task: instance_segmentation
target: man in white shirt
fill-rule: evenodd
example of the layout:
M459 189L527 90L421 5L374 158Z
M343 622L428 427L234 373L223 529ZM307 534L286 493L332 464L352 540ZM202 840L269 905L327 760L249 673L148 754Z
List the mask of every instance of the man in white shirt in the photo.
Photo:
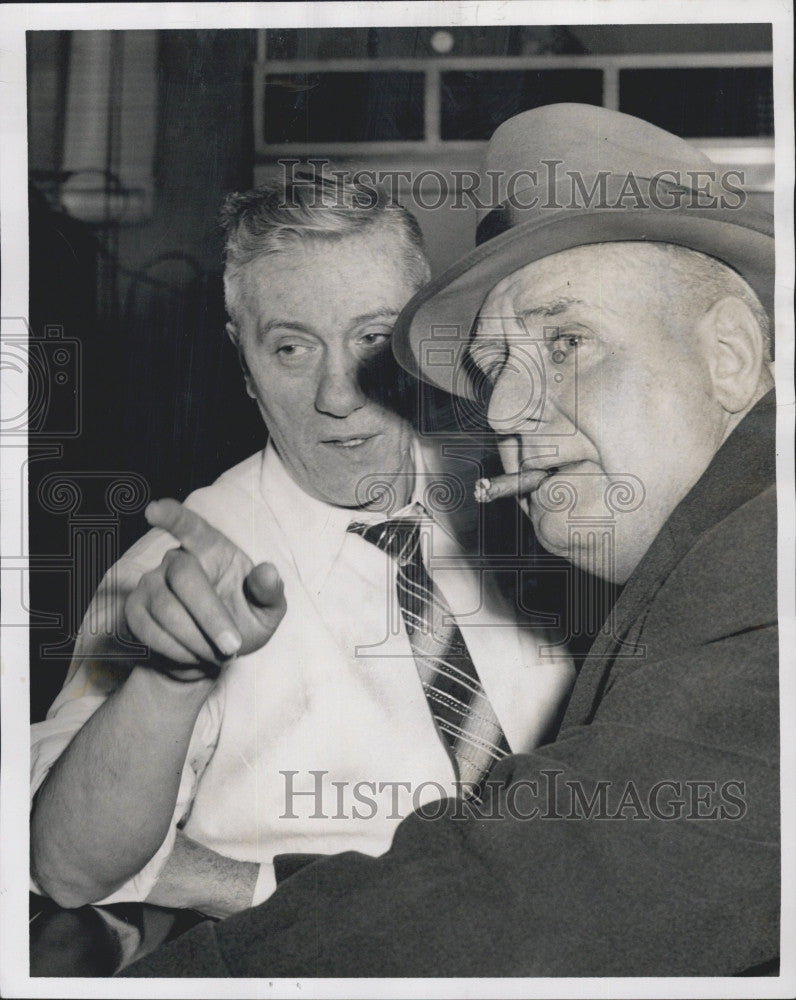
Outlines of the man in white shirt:
M543 655L540 631L516 628L517 611L502 601L487 574L469 565L434 497L441 475L436 459L389 397L390 329L401 308L429 277L419 229L404 209L352 187L319 182L232 196L226 205L227 249L225 280L230 336L238 348L248 393L257 403L270 433L268 446L180 504L169 499L150 505L146 516L153 529L108 573L87 615L68 678L46 721L33 727L31 849L33 886L64 906L143 899L223 916L267 898L276 886L275 856L356 850L380 855L402 816L455 790L461 761L429 699L437 678L424 675L418 648L396 603L397 559L362 536L366 525L407 510L422 515L423 559L448 618L454 618L476 671L475 685L508 750L533 748L548 734L573 677L567 656ZM149 647L149 657L121 657L118 636L127 634ZM447 483L468 473L464 462Z

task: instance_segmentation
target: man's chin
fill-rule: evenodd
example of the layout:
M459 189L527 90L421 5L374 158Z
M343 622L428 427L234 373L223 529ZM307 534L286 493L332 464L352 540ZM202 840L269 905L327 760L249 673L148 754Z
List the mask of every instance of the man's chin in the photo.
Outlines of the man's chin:
M537 540L544 549L551 554L564 559L581 569L604 579L613 579L616 568L614 564L615 556L612 543L606 546L602 532L594 531L593 526L583 525L580 531L564 513L539 512L534 509L535 505L531 504L531 518Z
M402 472L364 471L355 465L340 462L334 473L318 478L312 492L318 497L331 505L345 508L371 510L381 513L388 514L408 503L414 482L413 476Z
M564 516L545 513L538 519L532 518L535 534L541 546L549 553L564 559L583 571L611 583L623 585L633 571L643 553L638 553L624 545L622 536L600 530L592 525L573 526Z

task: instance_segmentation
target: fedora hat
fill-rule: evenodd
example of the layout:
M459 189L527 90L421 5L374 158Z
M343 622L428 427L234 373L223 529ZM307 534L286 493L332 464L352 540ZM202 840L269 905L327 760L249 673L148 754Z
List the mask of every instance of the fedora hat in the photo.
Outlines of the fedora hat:
M521 113L500 125L489 142L478 194L478 222L475 248L413 296L398 318L393 335L393 349L400 364L411 373L454 394L475 400L480 396L464 362L472 328L486 296L500 280L525 265L576 246L619 241L651 241L674 244L707 254L729 265L745 278L773 319L774 247L772 216L751 206L737 171L724 171L689 143L638 118L600 107L575 104L554 104Z

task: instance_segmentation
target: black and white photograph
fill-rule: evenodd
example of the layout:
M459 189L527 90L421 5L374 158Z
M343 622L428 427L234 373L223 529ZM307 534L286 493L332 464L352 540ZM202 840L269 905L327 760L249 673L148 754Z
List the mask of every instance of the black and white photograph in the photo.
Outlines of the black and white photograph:
M441 3L204 3L3 5L0 96L2 652L2 851L0 855L0 995L10 997L529 997L789 997L796 991L796 867L787 848L796 826L795 609L793 12L790 0L650 3L644 0Z

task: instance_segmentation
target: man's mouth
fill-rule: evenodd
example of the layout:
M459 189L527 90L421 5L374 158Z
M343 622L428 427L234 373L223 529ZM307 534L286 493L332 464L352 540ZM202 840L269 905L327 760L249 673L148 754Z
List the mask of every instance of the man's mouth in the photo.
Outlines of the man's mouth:
M364 436L353 436L353 435L324 439L321 443L334 447L344 449L355 449L364 445L373 440L378 435L372 434Z

